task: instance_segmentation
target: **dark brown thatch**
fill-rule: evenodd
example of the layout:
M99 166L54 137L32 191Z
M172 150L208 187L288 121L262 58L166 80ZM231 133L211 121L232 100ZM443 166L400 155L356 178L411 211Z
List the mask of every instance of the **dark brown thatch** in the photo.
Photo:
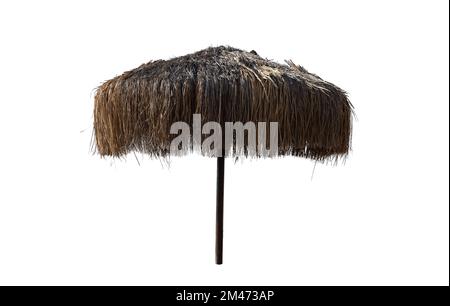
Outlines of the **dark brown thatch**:
M345 156L349 150L351 134L352 107L344 91L339 88L289 61L284 65L259 57L254 51L248 52L229 47L216 47L168 60L159 60L150 62L107 81L98 88L95 98L94 123L95 142L98 151L101 155L120 156L132 151L147 153L154 156L165 156L169 153L170 143L174 136L169 133L171 124L177 121L192 123L192 115L199 112L202 117L202 123L209 121L226 122L260 122L279 122L279 155L291 155L308 157L317 160ZM246 151L236 150L234 156Z

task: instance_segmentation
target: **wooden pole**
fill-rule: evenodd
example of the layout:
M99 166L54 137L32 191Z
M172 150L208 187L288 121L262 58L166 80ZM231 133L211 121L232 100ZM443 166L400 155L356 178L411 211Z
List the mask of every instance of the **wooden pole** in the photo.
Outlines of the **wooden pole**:
M216 201L216 237L215 254L216 264L221 265L223 261L223 223L224 201L224 171L225 157L223 156L221 157L217 157L217 178Z

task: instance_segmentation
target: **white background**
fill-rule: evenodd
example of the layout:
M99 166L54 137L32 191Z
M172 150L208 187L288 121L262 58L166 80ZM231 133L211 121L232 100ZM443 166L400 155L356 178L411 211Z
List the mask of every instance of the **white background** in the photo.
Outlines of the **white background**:
M449 279L449 28L448 1L213 1L19 1L1 1L0 15L0 284L157 285L448 285ZM256 50L260 55L280 62L288 58L348 91L358 117L354 125L353 150L346 163L336 166L317 164L313 177L314 162L303 159L287 158L274 160L226 162L224 266L214 265L215 160L194 156L172 160L169 170L157 161L138 155L140 166L133 155L124 160L101 159L90 152L94 89L104 81L152 59L165 59L216 45L229 45L247 50Z

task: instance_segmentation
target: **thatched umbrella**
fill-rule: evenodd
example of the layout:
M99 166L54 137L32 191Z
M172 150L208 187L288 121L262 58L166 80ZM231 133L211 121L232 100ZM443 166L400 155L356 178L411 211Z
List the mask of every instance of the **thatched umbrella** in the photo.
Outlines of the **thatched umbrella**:
M304 157L319 161L334 160L346 156L349 150L351 136L352 106L343 90L289 61L284 65L262 58L254 51L248 52L229 47L216 47L168 60L151 61L103 83L98 89L95 96L94 127L96 148L100 155L119 157L134 151L150 154L155 157L166 157L170 155L171 143L175 136L169 132L173 122L181 121L193 125L193 114L200 114L202 122L215 121L223 127L225 122L278 122L278 155L290 155ZM216 237L216 264L222 264L223 219L224 156L218 154L217 161ZM248 142L240 143L233 141L225 144L222 149L229 156L262 156L261 152L248 150ZM181 153L186 154L195 150L194 139L190 145L182 147ZM200 150L203 155L215 155Z

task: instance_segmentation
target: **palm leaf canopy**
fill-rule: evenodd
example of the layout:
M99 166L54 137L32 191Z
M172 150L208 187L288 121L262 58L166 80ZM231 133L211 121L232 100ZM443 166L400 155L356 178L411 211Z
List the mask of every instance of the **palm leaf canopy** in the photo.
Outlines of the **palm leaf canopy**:
M203 123L208 121L225 122L278 122L278 154L300 156L318 160L323 160L346 156L350 147L352 118L352 106L343 90L290 61L280 64L261 57L255 51L247 52L235 48L222 46L209 48L191 54L166 60L151 61L103 83L96 91L94 111L94 134L97 151L101 155L118 157L133 151L142 152L159 157L168 155L171 141L174 136L169 133L172 123L182 121L192 124L193 114L200 114ZM235 156L246 155L246 150L233 150Z

